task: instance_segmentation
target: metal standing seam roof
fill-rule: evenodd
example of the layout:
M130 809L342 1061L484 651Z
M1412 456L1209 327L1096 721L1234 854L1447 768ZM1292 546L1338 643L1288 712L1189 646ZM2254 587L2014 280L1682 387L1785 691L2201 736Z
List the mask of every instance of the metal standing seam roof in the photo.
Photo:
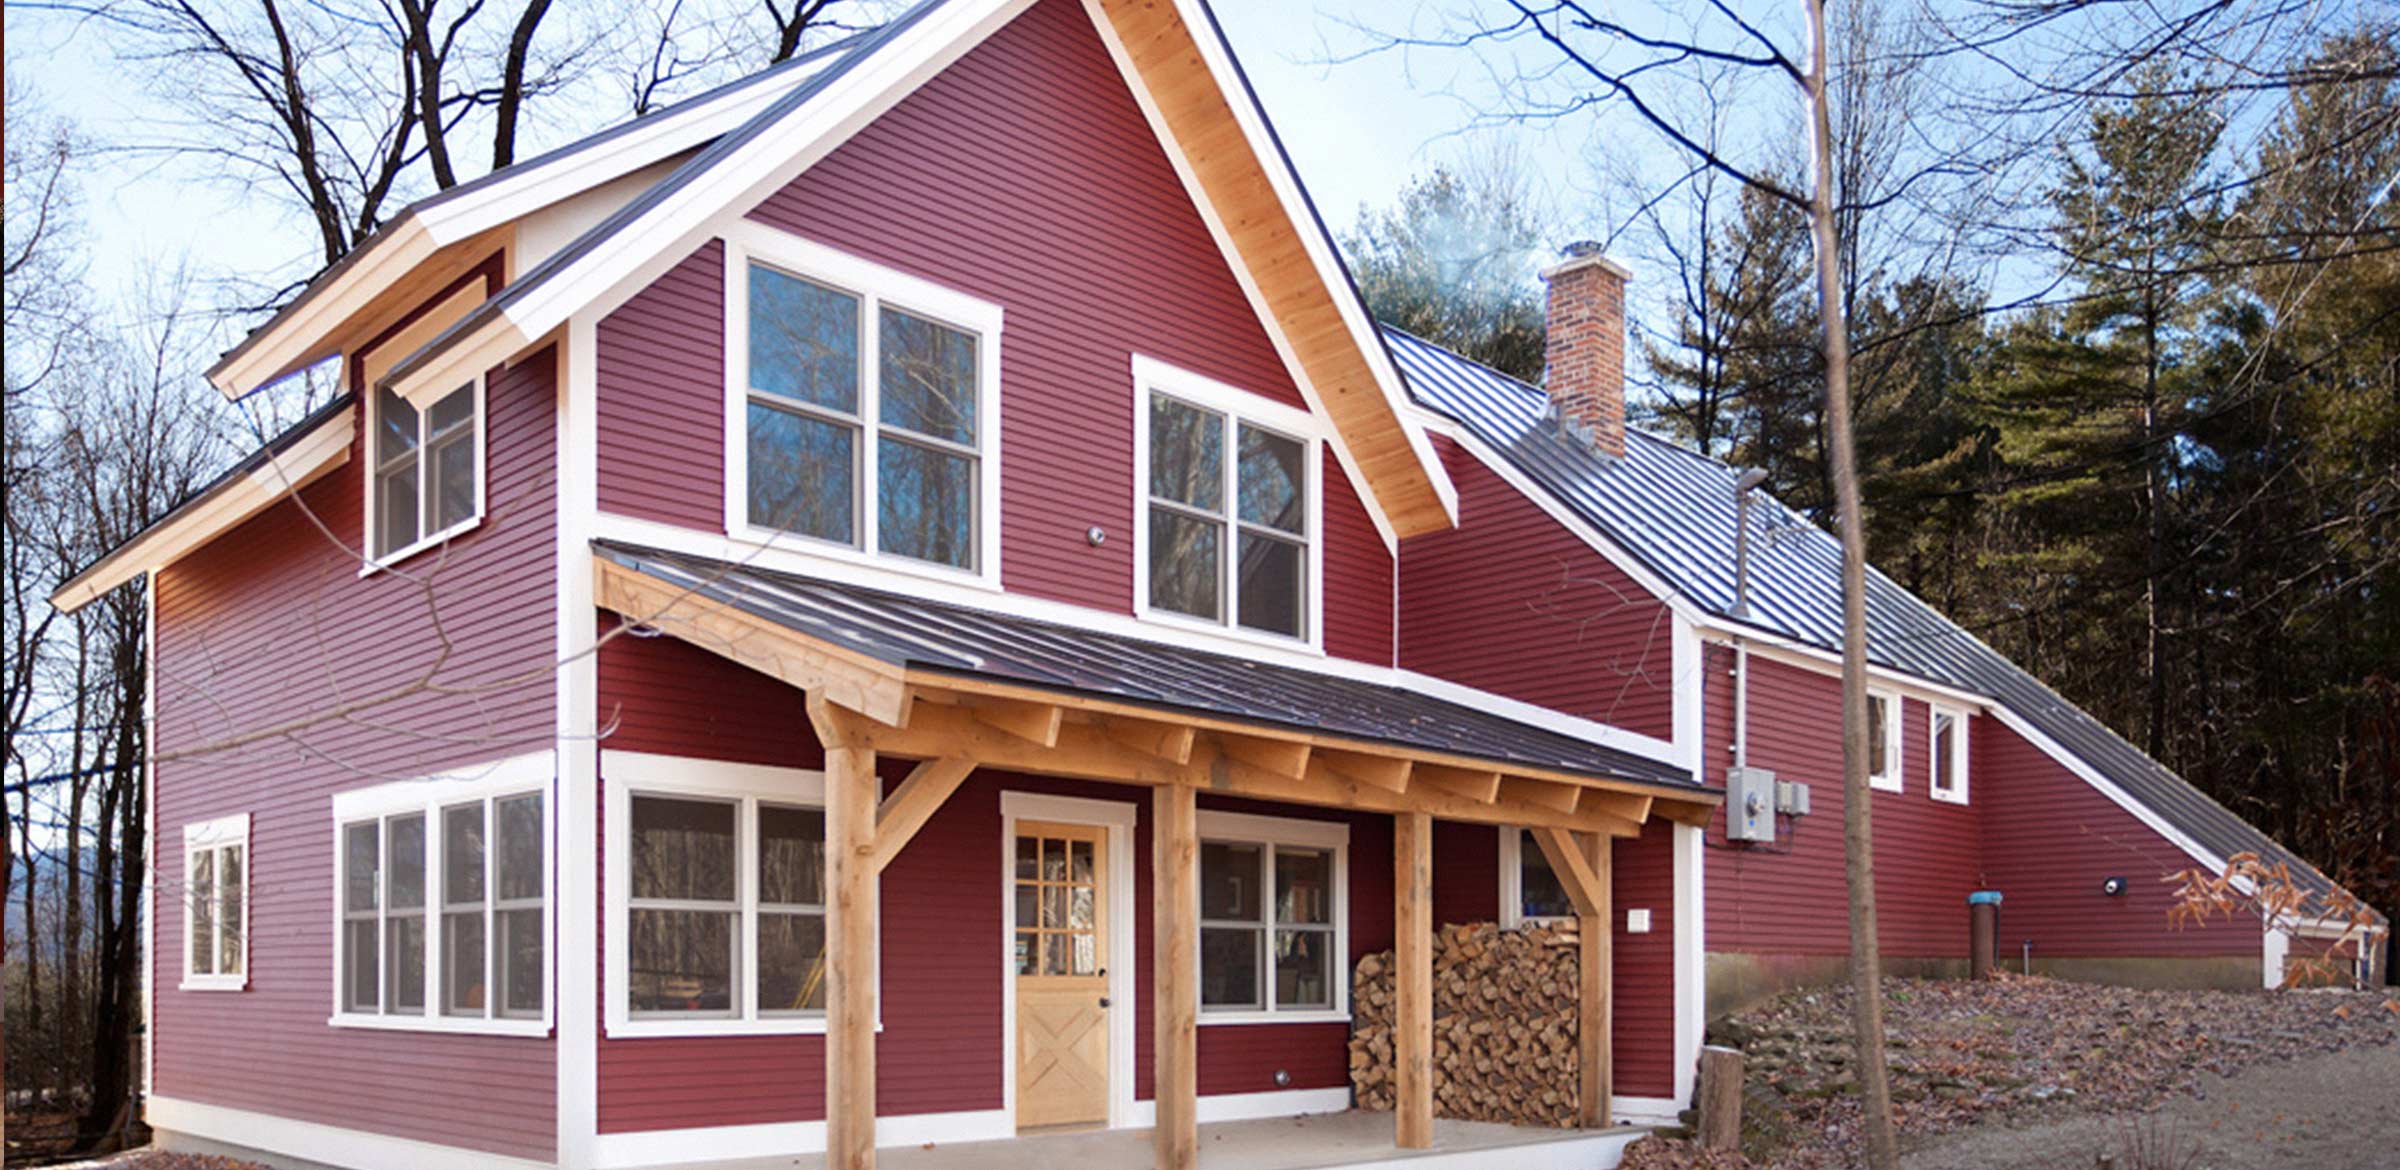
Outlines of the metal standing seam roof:
M1684 768L1401 687L942 602L705 558L598 540L595 555L788 629L895 665L1112 699L1287 728L1643 784L1684 796L1698 790Z
M1734 620L1735 469L1647 431L1628 427L1626 455L1612 460L1563 435L1549 418L1544 391L1388 325L1385 333L1418 402L1454 420L1702 610L1838 653L1842 640L1839 539L1778 501L1753 502L1748 616ZM1867 576L1868 657L1895 671L1992 698L2220 858L2247 851L2290 864L2297 879L2325 892L2334 884L2320 871L2150 757L1873 567Z

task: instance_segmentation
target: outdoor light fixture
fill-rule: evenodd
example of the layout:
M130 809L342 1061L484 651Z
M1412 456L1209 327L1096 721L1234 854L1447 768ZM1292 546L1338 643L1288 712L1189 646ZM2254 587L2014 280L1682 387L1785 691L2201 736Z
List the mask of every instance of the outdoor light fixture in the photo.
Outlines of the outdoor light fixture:
M2102 891L2106 896L2113 897L2121 896L2127 891L2127 878L2113 876L2104 879L2102 886Z

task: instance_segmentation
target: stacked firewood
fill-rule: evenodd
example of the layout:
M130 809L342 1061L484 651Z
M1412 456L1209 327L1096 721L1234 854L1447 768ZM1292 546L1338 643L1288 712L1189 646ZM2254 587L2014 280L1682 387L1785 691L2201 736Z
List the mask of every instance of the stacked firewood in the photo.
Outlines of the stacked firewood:
M1433 953L1433 1099L1437 1117L1547 1126L1573 1126L1578 1100L1578 935L1574 923L1506 930L1490 924L1442 927L1435 935ZM1395 1099L1393 952L1383 951L1362 957L1354 974L1349 1064L1357 1107L1390 1111Z

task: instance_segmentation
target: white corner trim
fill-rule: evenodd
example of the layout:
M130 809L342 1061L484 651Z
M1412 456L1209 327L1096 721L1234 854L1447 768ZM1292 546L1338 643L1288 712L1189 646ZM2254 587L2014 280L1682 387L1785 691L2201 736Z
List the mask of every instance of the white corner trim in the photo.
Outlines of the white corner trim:
M143 573L172 563L349 461L358 408L354 405L339 409L260 466L222 484L110 552L59 587L50 595L51 604L70 614Z
M152 1128L352 1170L549 1170L550 1164L475 1150L170 1097L152 1096L145 1103L145 1118Z
M1693 1100L1699 1055L1705 1037L1706 1015L1705 828L1677 824L1673 828L1672 877L1675 894L1673 953L1675 1003L1673 1100L1666 1115L1670 1124L1684 1104Z
M1704 758L1706 657L1696 628L1680 616L1671 613L1672 746L1689 770L1694 784L1705 784L1707 762Z
M595 319L580 315L570 319L558 357L556 414L555 631L555 775L552 805L552 881L555 904L579 909L556 919L553 936L560 953L591 957L599 951L599 804L598 628L590 538L597 507L597 339ZM555 1005L555 1154L561 1166L590 1166L598 1127L599 962L554 964L550 999Z
M1017 1047L1016 974L1013 963L1016 922L1014 858L1017 826L1020 819L1105 826L1109 874L1108 945L1113 957L1109 964L1108 995L1113 1006L1108 1016L1108 1127L1119 1128L1134 1124L1136 1059L1135 980L1136 960L1133 841L1140 810L1137 803L1005 790L1001 794L1001 871L998 885L1002 904L1002 932L998 951L1002 1015L1002 1115L1006 1120L1007 1136L1014 1136L1017 1105Z

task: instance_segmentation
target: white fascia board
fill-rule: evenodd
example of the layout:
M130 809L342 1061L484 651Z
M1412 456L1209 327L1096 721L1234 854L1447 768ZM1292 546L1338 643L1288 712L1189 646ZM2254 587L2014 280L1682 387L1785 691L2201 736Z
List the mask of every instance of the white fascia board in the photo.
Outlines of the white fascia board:
M1405 668L1397 668L1395 674L1401 687L1564 735L1634 754L1678 768L1690 767L1690 757L1668 741Z
M341 409L263 465L229 481L195 502L194 506L114 550L51 593L51 604L69 614L147 571L169 564L347 462L357 414L354 406Z
M1738 641L1760 657L1820 673L1838 675L1842 668L1842 655L1764 628L1720 618L1711 618L1696 624L1702 640L1728 644ZM1945 684L1869 662L1867 669L1870 683L1925 702L1964 707L1970 710L1998 709L2001 705L1996 697Z
M229 398L238 398L274 375L379 293L442 249L695 147L739 127L840 57L829 54L825 62L679 111L666 112L617 132L604 146L572 150L491 184L407 209L383 233L363 244L355 262L330 274L326 282L296 302L289 317L275 321L208 372L210 380Z
M2010 709L1995 705L1990 711L2001 723L2078 777L2213 873L2223 873L2225 860L2167 821L2147 805L2135 799L2126 791Z
M1267 127L1254 94L1246 86L1202 0L1175 0L1175 7L1259 165L1364 358L1396 424L1400 426L1453 526L1459 522L1459 497L1422 426L1416 422L1406 384L1391 361L1379 328L1359 299L1285 157Z
M393 389L405 398L425 393L429 387L452 384L547 335L577 311L601 313L628 298L717 231L719 217L740 214L789 182L1030 5L1031 0L957 0L909 27L746 143L630 222L619 226L581 255L469 334L443 343L422 365L395 381Z

